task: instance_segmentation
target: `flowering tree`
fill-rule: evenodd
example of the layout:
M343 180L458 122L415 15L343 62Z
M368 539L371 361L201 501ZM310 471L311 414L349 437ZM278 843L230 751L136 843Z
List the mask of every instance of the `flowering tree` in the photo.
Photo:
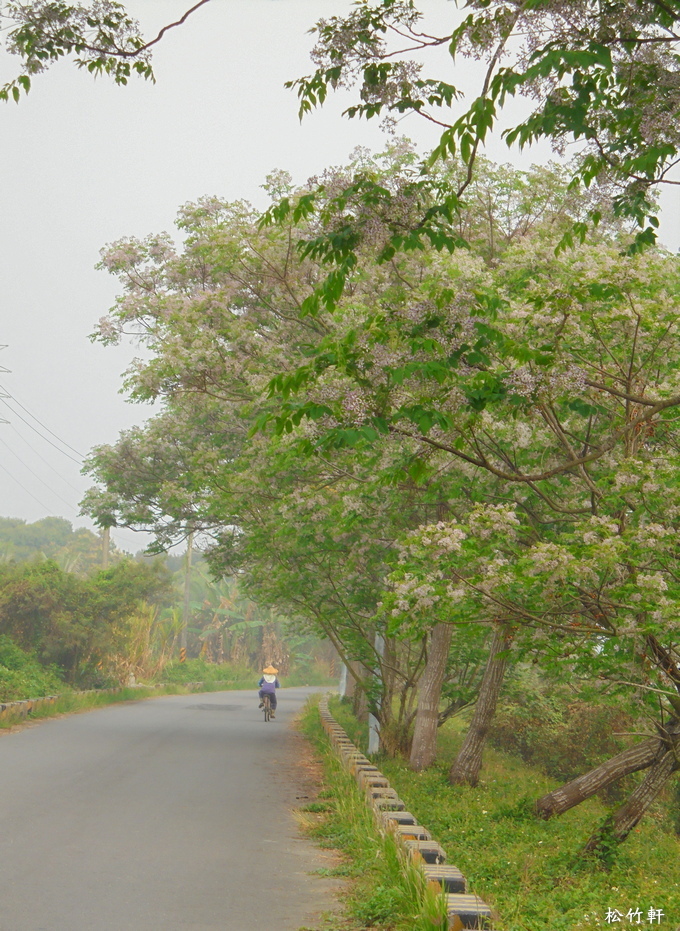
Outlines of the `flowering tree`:
M383 689L404 689L398 729L402 746L413 714L411 698L426 657L434 658L436 639L416 646L389 640L385 657L375 650L373 617L382 582L385 556L400 532L438 514L442 501L453 494L449 476L438 481L434 462L426 485L415 492L414 479L429 456L401 437L385 436L383 445L362 458L357 449L301 464L285 443L247 434L258 414L272 414L276 403L262 396L273 371L296 371L314 345L343 335L347 324L377 304L386 287L404 302L403 268L386 272L375 265L359 274L353 288L354 302L343 319L324 313L308 316L303 309L319 278L319 264L312 256L300 259L297 245L318 227L306 221L302 206L291 209L285 226L257 228L255 214L244 204L227 205L208 198L181 211L179 226L188 239L181 254L167 236L122 241L105 250L102 265L120 277L125 289L112 315L100 322L99 337L108 342L129 331L140 336L152 352L152 359L133 366L127 384L134 400L163 399L166 411L142 428L125 432L115 447L97 449L91 468L107 487L87 496L84 507L98 522L150 528L164 547L192 529L213 534L213 563L218 571L247 566L260 597L321 624L344 656L367 671L362 680L367 688L376 669ZM516 239L541 222L562 224L579 206L573 196L561 194L559 171L514 172L491 166L475 188L477 204L459 218L466 231L492 261ZM416 159L410 147L401 141L379 159L360 151L353 167L324 175L329 205L358 163L395 192L408 181ZM330 371L330 379L314 384L310 402L320 416L337 402L353 423L361 424L364 402L349 378ZM450 670L452 708L469 698L479 665L467 657L462 670ZM443 273L435 253L411 262L413 275L424 276L424 300ZM292 192L287 178L275 174L268 183L278 205L294 194L304 206L304 192ZM383 719L393 707L384 695L371 701ZM253 488L277 489L260 497L257 509L253 507ZM385 223L373 217L374 233L379 240ZM448 650L440 651L444 671Z
M53 0L34 0L28 3L8 2L0 4L0 23L5 34L5 49L23 60L22 71L16 78L0 86L0 100L19 102L22 91L29 92L34 75L41 73L60 58L72 58L78 68L84 68L96 75L108 73L117 84L126 84L133 73L154 81L150 50L160 41L167 30L180 25L199 7L209 0L201 0L185 12L179 20L163 27L155 38L147 41L140 35L138 23L128 15L125 7L115 0L95 0L89 6Z
M636 750L570 791L540 807L548 814L578 802L587 789L653 763L649 778L615 818L613 837L624 838L673 769L678 669L674 622L663 614L662 578L650 571L650 552L615 552L623 543L610 539L639 519L643 526L656 526L656 508L648 498L609 497L631 467L638 476L646 467L649 481L669 500L675 450L672 412L678 404L676 343L677 259L661 254L638 259L603 241L558 259L553 241L540 230L532 241L507 250L493 266L466 251L445 259L420 259L418 279L409 279L408 261L399 265L403 289L383 293L378 310L364 306L340 339L326 339L302 369L273 379L270 390L281 398L275 427L285 431L306 416L318 424L312 446L329 450L389 435L445 455L472 484L481 482L480 497L504 499L523 515L531 529L532 561L545 554L562 559L563 532L580 521L604 521L618 577L637 589L656 583L661 602L646 616L631 656L644 678L632 677L632 686L660 690L669 701L659 723L664 737L648 744L643 760ZM537 612L519 608L526 587L517 576L512 612L519 612L525 626L589 627L582 614L597 620L588 633L594 635L610 609L588 602L599 587L559 605L557 620L544 612L545 577L537 587ZM429 579L415 578L413 593L429 611L439 596ZM314 394L313 385L330 380L329 369L340 370L351 385L335 379L336 396ZM496 623L510 602L486 597L488 623ZM606 651L586 645L583 654L603 671ZM592 542L593 527L583 524L578 529L585 540ZM659 680L645 680L650 655ZM342 272L351 283L357 269L347 262ZM472 779L481 757L475 749L475 766L463 771ZM361 201L349 206L364 224ZM328 293L329 303L337 300L339 317L346 301ZM601 571L611 585L614 567L610 564ZM337 228L319 246L323 254L337 232ZM413 465L422 474L429 466L421 457ZM379 257L387 262L384 241L378 240ZM581 563L574 570L582 581L587 576ZM662 516L673 521L676 511L664 509ZM672 522L659 532L673 537ZM428 569L439 573L430 555ZM508 562L519 567L517 552ZM498 481L494 490L483 477ZM300 402L300 386L309 400ZM490 566L499 568L490 552Z
M625 773L649 767L648 777L607 826L616 839L625 837L676 767L680 674L677 634L674 543L678 513L675 411L679 403L676 321L678 263L672 256L625 257L602 244L557 258L541 244L510 253L493 273L502 310L495 319L492 347L476 354L425 385L424 368L414 364L410 379L399 378L398 401L380 411L386 428L445 452L475 481L486 474L497 479L497 504L479 503L464 519L422 528L405 546L390 605L396 624L412 624L435 603L453 618L477 617L512 632L519 650L541 653L542 660L564 675L662 698L662 711L650 740L538 803L543 816L559 813ZM397 326L391 330L393 353L398 345ZM488 288L482 306L490 307Z
M105 486L88 494L83 506L97 521L152 529L161 548L193 530L209 540L214 571L245 573L259 600L273 605L324 632L358 676L381 723L386 746L405 747L416 689L427 655L424 645L387 637L385 651L376 648L374 618L384 575L385 557L398 535L434 514L436 492L424 496L407 474L414 453L393 442L362 457L356 448L329 461L324 457L299 459L296 437L271 438L248 434L259 414L273 410L265 390L273 371L298 367L310 346L327 337L338 326L330 314L307 319L299 311L318 274L314 261L300 262L294 246L304 231L300 223L258 230L254 214L245 205L206 200L183 209L179 223L188 240L180 254L166 236L116 243L105 252L103 263L124 282L124 291L113 314L99 324L103 340L116 340L122 332L136 332L153 352L152 360L136 364L128 375L128 387L136 400L163 399L164 410L144 427L126 431L115 446L96 449L89 468ZM387 471L402 478L388 489L374 481L374 475ZM367 274L361 288L373 292L380 284ZM396 722L392 722L393 695L400 696ZM278 191L288 182L278 175L270 183ZM332 396L337 390L330 384L318 389ZM453 703L460 701L461 681Z
M675 127L678 104L678 52L680 13L674 4L654 0L614 0L605 4L592 0L467 0L462 13L451 12L451 27L434 35L415 0L360 0L348 15L317 21L318 42L312 56L316 71L290 84L298 89L301 115L324 102L331 89L358 87L358 100L345 111L351 117L385 115L388 122L409 112L442 127L440 144L422 166L425 177L436 162L459 154L468 170L440 207L454 210L474 176L475 162L480 148L497 126L508 98L520 95L532 103L529 115L502 132L508 142L523 145L547 138L560 152L569 143L578 142L584 156L573 171L574 183L589 186L595 180L614 185L614 208L619 215L632 218L639 225L638 246L654 241L656 227L652 191L660 185L677 183L670 174L678 159L680 138ZM486 70L471 104L459 105L463 95L455 72L461 58L485 61ZM444 78L433 74L427 67L437 48L449 51L451 70ZM424 214L419 229L426 231L432 216ZM590 211L590 222L599 222L599 210Z
M89 496L85 506L95 517L155 529L162 544L191 529L212 533L215 568L238 565L264 599L325 629L346 657L379 671L382 715L391 714L391 695L402 695L407 722L409 697L440 622L478 624L475 637L497 629L479 708L492 708L508 642L565 675L586 677L636 696L662 693L666 701L648 767L653 778L614 823L614 834L623 838L669 773L675 738L676 629L673 614L676 446L673 413L679 402L677 338L678 264L672 255L622 255L616 221L602 222L597 241L556 257L554 241L585 205L571 196L541 210L547 222L530 224L531 236L519 232L533 195L518 196L527 175L491 180L513 192L485 224L471 203L459 219L476 232L478 247L448 255L434 247L384 256L393 225L410 221L413 153L399 145L389 156L388 170L360 153L377 195L370 211L363 199L341 203L348 172L326 174L324 202L279 176L270 179L276 225L259 224L248 206L207 199L182 211L179 223L187 239L181 253L167 236L117 242L102 260L124 282L124 293L98 332L105 341L135 331L152 352L128 374L128 387L135 400L162 399L165 410L145 428L125 434L116 447L95 450L90 469L107 487ZM345 240L347 210L370 232L345 270L342 292L318 291L325 246ZM395 544L406 535L403 559L381 611L378 603ZM468 776L478 767L480 741L470 747ZM611 779L631 769L629 758L609 768ZM385 655L375 648L374 633L388 634Z

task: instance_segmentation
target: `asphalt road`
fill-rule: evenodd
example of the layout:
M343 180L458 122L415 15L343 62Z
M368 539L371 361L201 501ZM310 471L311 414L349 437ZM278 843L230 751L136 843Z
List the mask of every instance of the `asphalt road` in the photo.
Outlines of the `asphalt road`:
M312 688L281 689L276 720L266 725L257 707L256 692L225 692L165 697L116 706L35 724L0 737L0 931L248 931L266 927L287 931L314 924L314 916L332 906L331 883L309 873L324 864L323 853L299 834L290 810L304 804L309 787L298 763L301 739L289 725Z

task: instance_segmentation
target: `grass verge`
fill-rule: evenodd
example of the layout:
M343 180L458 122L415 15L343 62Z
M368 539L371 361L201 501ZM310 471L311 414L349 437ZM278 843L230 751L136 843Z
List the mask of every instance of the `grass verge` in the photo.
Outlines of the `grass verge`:
M241 666L207 664L201 660L190 660L183 664L170 664L165 671L165 681L152 685L141 684L133 687L123 687L116 691L106 689L82 691L70 690L59 694L51 704L35 698L39 704L27 715L10 710L0 713L0 730L11 728L28 720L35 720L92 709L121 702L145 699L164 695L233 690L251 690L255 696L259 674ZM321 673L312 671L312 674L294 673L285 678L284 686L289 687L313 685L331 685L335 682ZM16 700L12 697L2 701ZM200 688L194 685L200 682Z
M191 658L182 663L176 662L168 664L159 676L159 682L171 682L182 683L200 681L204 682L217 681L229 683L228 687L232 689L255 689L261 673L246 666L229 663L215 664L206 662L199 658ZM307 669L292 669L289 674L280 677L282 686L286 687L307 686L334 686L338 680L330 677L323 668L314 667Z
M318 695L309 700L301 719L301 730L311 741L323 764L324 784L316 800L300 810L298 821L306 832L322 846L340 851L341 861L338 866L324 871L324 875L346 877L349 883L342 914L328 917L326 927L329 931L363 931L377 927L386 931L442 931L446 926L441 899L426 888L422 873L404 858L395 839L378 831L370 808L352 776L346 772L335 755L321 724L318 712Z
M236 689L242 687L228 682L213 681L200 684L200 688L178 683L169 683L156 687L146 686L124 687L117 691L97 690L80 692L76 691L61 693L50 703L41 703L26 715L9 710L0 715L0 730L7 729L26 722L94 709L113 704L130 701L137 701L164 695L185 694Z
M534 801L559 783L504 752L486 749L482 778L477 788L449 786L447 775L465 729L461 721L452 721L441 730L438 763L424 773L413 773L403 761L381 759L378 765L418 820L429 829L447 851L449 860L466 875L470 888L498 911L500 919L495 926L499 931L589 931L596 928L659 928L663 931L680 931L680 841L661 806L652 810L624 844L614 851L606 870L600 862L584 857L580 852L591 833L601 824L609 809L595 797L562 816L546 823L533 815ZM330 711L356 744L363 747L364 732L347 705L333 699Z

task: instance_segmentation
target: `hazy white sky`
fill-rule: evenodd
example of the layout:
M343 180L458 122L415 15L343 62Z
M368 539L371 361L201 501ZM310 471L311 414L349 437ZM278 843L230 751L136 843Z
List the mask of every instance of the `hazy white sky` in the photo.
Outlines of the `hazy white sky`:
M120 376L136 352L132 345L106 349L89 341L88 334L113 302L117 283L105 273L94 271L101 246L120 237L172 230L177 207L204 194L265 204L260 185L273 168L287 169L300 182L330 164L341 164L358 143L378 150L384 142L377 124L342 120L339 99L298 123L296 96L282 84L311 70L308 56L313 40L306 32L319 17L342 13L349 8L348 0L211 0L179 28L168 33L154 53L155 86L137 79L123 88L62 63L35 79L31 93L18 104L0 104L0 345L0 364L11 372L0 375L0 384L14 397L0 404L0 416L10 422L0 425L0 514L32 521L53 513L85 526L77 505L89 482L80 473L80 459L96 444L114 442L120 430L144 419L150 409L126 404L119 392ZM150 37L192 5L190 0L129 0L127 6ZM425 151L435 145L436 129L410 116L399 127ZM424 0L435 28L444 31L458 14L449 0ZM547 151L510 155L500 142L488 151L491 158L519 163L546 160ZM666 211L665 244L677 250L680 210ZM114 532L118 544L137 551L147 540L126 530ZM15 61L2 53L0 81L13 76ZM452 78L455 84L474 86L474 68Z

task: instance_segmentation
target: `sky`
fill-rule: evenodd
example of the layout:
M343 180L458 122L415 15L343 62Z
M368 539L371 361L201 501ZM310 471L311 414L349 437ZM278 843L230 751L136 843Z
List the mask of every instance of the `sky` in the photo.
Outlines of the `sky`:
M264 208L267 200L260 186L272 169L286 169L297 183L345 160L357 144L379 151L386 141L377 123L343 119L341 97L299 123L295 93L283 88L284 82L310 72L311 27L318 18L343 14L351 5L345 0L210 0L182 26L168 32L154 52L155 85L136 78L121 88L105 77L96 80L64 61L34 79L32 91L17 105L0 103L0 341L0 385L8 395L0 402L0 515L33 521L49 515L63 516L77 526L92 526L79 512L78 503L91 481L80 473L83 458L95 445L115 442L120 431L144 420L154 409L127 403L120 391L122 374L139 350L131 343L106 348L88 339L98 320L115 301L116 280L95 268L102 246L117 239L172 230L178 206L206 195L248 200ZM130 0L126 5L149 38L191 6L191 0ZM411 115L398 126L424 153L437 142L437 128ZM430 27L449 32L458 11L448 0L423 0ZM551 157L548 148L513 154L498 140L486 151L490 158L525 166ZM680 214L677 203L665 205L662 238L675 251L680 243ZM471 89L477 84L478 68L468 63L453 76L449 63L442 58L442 76ZM118 546L133 553L148 543L148 536L123 529L112 532ZM15 76L18 61L0 51L0 82Z

